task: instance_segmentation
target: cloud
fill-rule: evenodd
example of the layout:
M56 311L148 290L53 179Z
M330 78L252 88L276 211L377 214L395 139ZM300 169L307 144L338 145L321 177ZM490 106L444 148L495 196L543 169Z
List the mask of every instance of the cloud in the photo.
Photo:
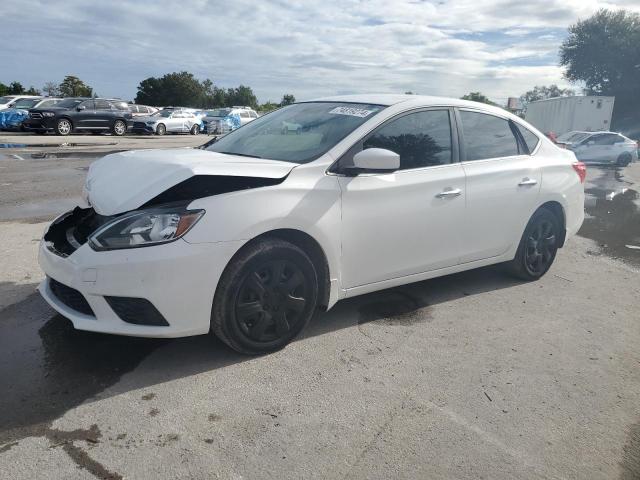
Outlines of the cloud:
M75 74L94 87L99 94L133 99L138 83L144 78L184 69L224 87L246 84L253 87L261 101L279 100L283 93L293 93L300 99L344 92L402 92L406 90L427 94L458 96L476 89L497 100L518 95L537 84L564 83L556 52L568 25L603 8L640 8L634 0L604 3L593 0L556 0L524 3L513 0L406 1L382 0L325 0L321 2L234 0L230 2L203 0L92 3L81 0L3 0L3 18L24 19L4 23L0 33L0 82L18 81L38 87L49 81L59 81L67 74Z

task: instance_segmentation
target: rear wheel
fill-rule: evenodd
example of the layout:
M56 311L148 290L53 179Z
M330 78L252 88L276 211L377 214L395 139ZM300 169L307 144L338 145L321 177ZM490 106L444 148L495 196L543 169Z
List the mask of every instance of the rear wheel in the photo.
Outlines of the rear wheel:
M259 354L277 350L285 346L303 330L311 319L316 309L318 290L317 275L313 264L304 251L289 242L273 238L248 246L236 256L222 275L215 295L211 319L212 331L224 342L236 351L246 354Z
M616 165L620 167L625 167L629 165L631 163L632 159L631 154L627 153L622 154L617 158Z
M116 120L114 123L113 130L113 134L117 136L121 136L125 134L127 129L126 123L124 121L120 120Z
M62 135L64 136L69 135L72 131L73 127L71 121L67 119L60 119L56 124L56 132L58 135Z
M159 124L156 128L156 134L161 136L165 134L166 132L166 126L163 124Z
M520 241L515 258L507 264L508 270L518 278L529 281L536 280L542 277L550 268L555 258L561 233L558 220L555 214L544 208L539 208L531 218Z

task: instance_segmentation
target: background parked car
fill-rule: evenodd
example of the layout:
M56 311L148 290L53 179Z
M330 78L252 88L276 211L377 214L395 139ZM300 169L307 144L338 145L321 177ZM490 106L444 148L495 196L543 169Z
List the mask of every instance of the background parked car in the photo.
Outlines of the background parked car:
M30 110L28 119L23 123L25 130L41 133L52 131L59 135L66 135L79 131L105 132L109 131L116 135L124 135L132 118L131 112L127 103L119 99L85 98L66 98L52 107L36 108Z
M235 107L222 108L206 111L206 115L203 119L204 127L204 131L209 134L223 134L233 130L257 118L259 114L249 107L243 107L237 106Z
M147 133L161 135L168 133L190 133L194 135L200 133L200 119L193 113L184 110L176 109L164 109L150 116L136 118L131 129L133 133Z
M559 137L555 143L574 152L578 159L584 162L603 163L608 163L620 166L625 166L638 158L637 142L615 132L583 132L577 131L568 133Z
M15 102L21 99L30 98L40 98L39 96L21 95L9 95L0 97L0 111L9 108L13 108Z
M62 99L54 98L37 98L23 98L14 102L12 108L5 109L0 111L0 130L11 130L13 131L22 129L22 124L28 117L28 110L32 108L49 107L54 105Z
M155 113L160 110L155 107L142 105L130 104L129 103L129 107L134 118L139 117L148 116Z

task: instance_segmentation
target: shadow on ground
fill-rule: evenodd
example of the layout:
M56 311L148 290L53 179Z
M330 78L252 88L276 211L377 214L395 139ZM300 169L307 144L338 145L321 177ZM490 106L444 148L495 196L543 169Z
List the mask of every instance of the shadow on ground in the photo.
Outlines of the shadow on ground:
M0 384L3 390L0 400L0 445L28 436L41 435L53 420L116 383L122 375L134 369L152 352L162 348L163 354L153 357L159 362L143 376L129 377L124 391L142 388L224 367L251 358L237 354L216 339L206 335L172 340L162 340L124 337L76 331L67 319L55 314L36 292L23 300L0 311ZM430 317L430 307L466 296L513 286L519 284L494 267L477 270L426 281L342 301L329 312L318 316L299 340L370 322L383 322L389 325L412 325ZM36 284L12 287L33 292ZM119 387L114 393L123 393Z

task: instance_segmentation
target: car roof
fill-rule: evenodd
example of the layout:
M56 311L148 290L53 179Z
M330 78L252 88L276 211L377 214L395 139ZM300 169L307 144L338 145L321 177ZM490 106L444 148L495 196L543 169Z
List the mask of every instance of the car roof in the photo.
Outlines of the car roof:
M435 96L404 94L356 94L354 95L341 95L318 98L310 101L359 103L389 106L405 102L417 105L429 106L444 105L479 108L490 110L496 109L502 112L506 111L501 108L482 103L452 98Z

